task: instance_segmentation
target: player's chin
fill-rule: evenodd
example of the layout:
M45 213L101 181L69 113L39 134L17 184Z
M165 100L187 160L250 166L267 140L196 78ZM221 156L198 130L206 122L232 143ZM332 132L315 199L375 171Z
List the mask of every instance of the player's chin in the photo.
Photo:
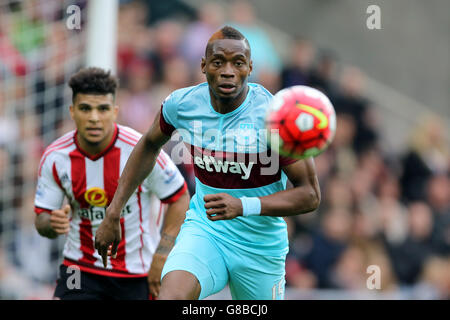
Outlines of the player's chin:
M96 145L100 144L105 138L104 135L88 135L84 137L85 139L89 144Z
M241 92L242 91L240 87L235 87L228 89L224 89L220 87L217 87L215 91L217 96L221 98L222 99L234 99L238 97Z

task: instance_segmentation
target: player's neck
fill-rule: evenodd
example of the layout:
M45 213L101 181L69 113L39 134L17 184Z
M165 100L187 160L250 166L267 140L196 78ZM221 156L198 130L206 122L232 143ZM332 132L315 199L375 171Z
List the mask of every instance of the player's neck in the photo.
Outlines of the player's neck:
M215 111L222 114L230 113L242 105L246 98L249 90L248 85L245 88L236 98L232 99L223 99L215 97L212 93L210 94L211 98L211 104Z

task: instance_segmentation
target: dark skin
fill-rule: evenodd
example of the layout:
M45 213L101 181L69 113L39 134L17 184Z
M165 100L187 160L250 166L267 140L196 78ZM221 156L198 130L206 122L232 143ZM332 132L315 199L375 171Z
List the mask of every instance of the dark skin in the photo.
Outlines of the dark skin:
M214 41L208 45L206 57L202 58L201 67L202 71L206 76L209 87L212 107L219 113L228 113L239 107L244 101L248 92L248 77L252 70L252 62L250 58L250 50L247 44L244 40L222 39Z
M252 70L250 51L247 44L244 40L223 39L216 39L208 43L206 55L202 60L201 67L207 78L213 108L220 113L228 113L239 107L245 99L248 92L247 80ZM117 246L120 240L120 212L135 188L139 185L152 169L160 149L169 139L161 130L159 124L161 114L158 114L152 126L137 144L128 161L121 177L115 196L107 210L106 217L97 231L95 245L100 254L106 259L106 251L109 245L113 243L113 252L117 251ZM261 198L261 215L270 216L291 216L316 210L320 202L320 191L313 160L307 159L298 161L282 168L294 187L288 190L281 191ZM200 285L196 277L189 272L176 270L166 274L162 281L159 299L198 299L201 289ZM211 221L234 219L242 214L242 205L241 200L224 193L204 195L206 213Z

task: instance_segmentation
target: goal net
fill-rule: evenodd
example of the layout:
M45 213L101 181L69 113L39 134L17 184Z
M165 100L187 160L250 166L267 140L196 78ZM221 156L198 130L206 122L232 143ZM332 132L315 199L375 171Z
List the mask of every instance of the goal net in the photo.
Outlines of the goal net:
M63 239L53 241L39 236L34 227L34 195L38 163L45 147L63 133L73 128L68 112L71 96L67 83L73 73L85 64L85 56L86 30L85 26L87 1L59 0L0 0L0 299L31 299L51 298L57 272L57 267Z

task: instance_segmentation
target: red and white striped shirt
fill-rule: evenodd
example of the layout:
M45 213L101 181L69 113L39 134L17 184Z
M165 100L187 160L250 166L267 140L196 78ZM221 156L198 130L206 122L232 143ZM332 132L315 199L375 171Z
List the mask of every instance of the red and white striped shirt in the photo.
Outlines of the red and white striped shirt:
M147 275L153 254L160 240L160 231L166 204L176 201L186 190L186 182L175 165L164 151L159 154L154 168L151 173L137 189L130 198L122 212L120 222L122 234L122 239L118 247L118 257L109 259L106 270L101 259L94 247L95 232L105 216L105 210L114 196L120 175L123 170L133 148L142 135L130 128L116 124L114 136L108 147L97 156L90 156L80 148L77 142L75 130L66 134L52 143L45 151L41 159L35 201L35 212L39 214L44 211L50 211L61 208L66 196L71 206L70 230L67 236L63 252L65 265L76 265L83 271L109 276L122 277L141 277Z

